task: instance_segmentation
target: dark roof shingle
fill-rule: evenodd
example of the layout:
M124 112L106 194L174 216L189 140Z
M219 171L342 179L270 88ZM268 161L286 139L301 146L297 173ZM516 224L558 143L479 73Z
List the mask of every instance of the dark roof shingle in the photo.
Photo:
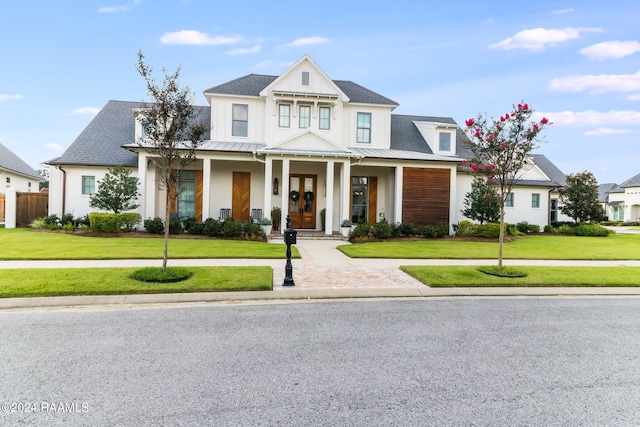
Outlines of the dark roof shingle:
M0 168L9 170L16 173L40 180L45 179L40 174L4 145L0 143Z

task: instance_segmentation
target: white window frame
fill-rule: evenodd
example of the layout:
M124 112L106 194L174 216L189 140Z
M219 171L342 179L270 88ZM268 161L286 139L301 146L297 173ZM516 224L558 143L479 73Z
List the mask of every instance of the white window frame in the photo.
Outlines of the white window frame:
M356 125L357 129L356 136L356 142L370 144L371 142L372 115L372 113L368 112L357 112ZM369 118L365 121L361 121L361 117L364 118Z
M327 106L320 106L319 109L319 121L318 125L320 130L330 130L331 114L331 107ZM326 117L323 116L323 112L326 112ZM326 122L326 127L323 126L323 122Z
M539 209L540 207L540 193L532 193L531 198L531 208L534 209Z
M512 208L515 206L515 197L513 192L509 192L506 197L505 200L505 207Z
M232 104L232 136L243 137L248 137L248 104ZM236 113L240 113L243 111L246 118L241 117L241 114L236 115ZM238 128L235 126L243 124L243 126Z
M278 104L278 127L285 128L289 128L290 126L291 108L291 104L286 103Z
M452 142L452 136L451 132L439 132L438 150L442 152L451 152ZM448 144L448 148L443 148L443 138L444 136L448 137L448 141L444 141Z
M83 175L81 178L81 194L87 196L89 196L95 194L95 176L89 176ZM89 184L85 182L90 179L92 180L90 187L89 192L85 191L87 189L88 185Z
M304 129L309 128L311 125L311 106L309 105L301 105L300 104L298 114L299 112L299 128ZM306 115L303 115L303 111L306 111Z

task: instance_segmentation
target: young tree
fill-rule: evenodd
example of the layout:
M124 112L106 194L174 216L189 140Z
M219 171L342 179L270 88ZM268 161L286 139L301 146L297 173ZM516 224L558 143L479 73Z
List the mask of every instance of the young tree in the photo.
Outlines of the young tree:
M498 269L502 271L503 257L504 229L504 212L505 202L515 182L530 164L529 153L535 148L542 130L549 122L546 118L534 123L530 119L534 111L525 102L514 106L512 111L497 119L488 120L484 115L479 114L477 119L469 119L465 121L466 126L465 133L468 138L467 142L473 157L463 162L469 172L486 177L497 187L498 192L497 197L500 209L500 229L499 240Z
M90 201L90 207L110 211L117 214L122 212L136 209L139 205L137 199L139 195L138 191L139 179L131 176L132 171L124 166L117 166L108 170L103 180L98 182L98 188L95 194L92 195Z
M605 212L598 199L598 183L594 175L588 171L583 172L569 175L568 174L565 187L560 190L560 200L564 204L560 209L562 213L570 217L578 223L596 221L602 220L605 216Z
M494 184L489 180L483 177L475 176L473 180L470 192L466 193L464 203L465 209L461 211L466 218L479 221L481 225L485 222L498 222L500 217L500 207L497 195L497 190Z
M137 141L138 145L153 155L156 166L161 183L166 190L169 198L176 197L179 191L178 184L179 177L177 173L173 173L171 169L181 169L195 160L195 151L202 143L202 137L206 131L206 125L197 121L197 111L193 103L193 95L188 86L181 87L178 80L181 70L179 66L175 73L168 75L163 67L164 80L160 86L152 76L152 68L145 64L143 54L139 51L138 56L137 70L144 79L147 86L147 91L153 102L146 105L144 109L136 114L147 138ZM162 270L166 270L168 255L169 226L171 207L167 199L164 222L164 246Z

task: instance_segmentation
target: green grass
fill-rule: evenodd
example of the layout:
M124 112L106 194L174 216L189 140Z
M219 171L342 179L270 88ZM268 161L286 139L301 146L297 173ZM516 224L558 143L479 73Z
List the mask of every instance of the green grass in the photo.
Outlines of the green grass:
M434 288L455 287L636 287L640 286L640 267L541 267L517 266L517 270L526 273L527 277L510 278L487 275L478 270L478 266L401 266L402 270L427 285Z
M504 244L503 255L504 259L546 259L569 260L635 260L640 259L640 235L624 234L620 234L607 237L592 237L557 235L533 235L522 238ZM415 241L376 242L340 246L337 248L351 258L396 258L419 259L498 259L498 242L463 241L454 239L434 239Z
M130 276L137 268L115 268L103 269L98 268L90 269L2 269L0 276L0 298L49 296L90 295L110 295L168 293L213 292L272 290L272 269L268 267L188 267L195 274L187 280L173 283L149 283L137 281Z
M163 255L163 237L91 237L57 232L39 231L27 229L0 229L0 260L62 260L85 259L161 259ZM286 259L286 247L282 245L240 240L169 238L168 248L170 259L235 258L260 259ZM292 247L292 258L300 258L297 248Z

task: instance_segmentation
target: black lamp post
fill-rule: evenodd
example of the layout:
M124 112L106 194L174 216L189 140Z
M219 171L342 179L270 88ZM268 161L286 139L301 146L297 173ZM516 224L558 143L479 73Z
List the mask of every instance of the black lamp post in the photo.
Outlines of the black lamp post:
M289 213L286 218L286 227L284 231L284 237L285 243L287 247L286 252L287 259L285 269L285 276L283 286L295 286L295 284L292 275L292 271L293 269L291 261L291 245L297 243L297 237L296 239L297 231L291 227L291 217Z

